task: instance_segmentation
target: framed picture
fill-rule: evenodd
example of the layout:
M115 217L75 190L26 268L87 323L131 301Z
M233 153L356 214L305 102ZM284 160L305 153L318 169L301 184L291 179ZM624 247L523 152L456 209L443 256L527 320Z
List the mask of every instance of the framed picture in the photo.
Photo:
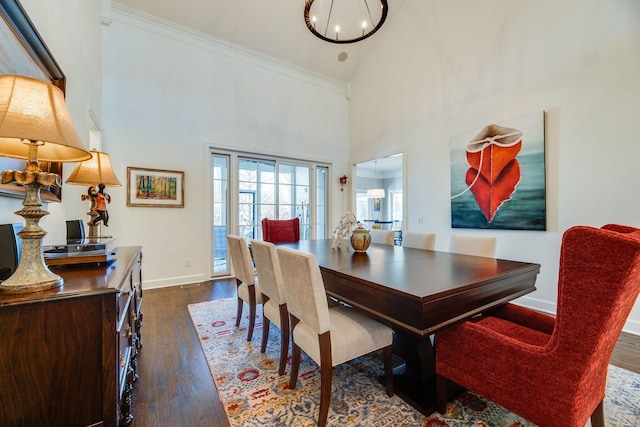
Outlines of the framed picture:
M22 7L18 0L0 0L0 74L13 74L24 75L50 82L65 92L66 79L64 74ZM0 184L0 196L14 197L23 199L26 191L23 186L13 183L8 184ZM41 194L42 200L46 202L61 202L61 187L42 187ZM25 166L25 160L0 157L0 170L23 170ZM40 166L43 171L62 175L62 162L40 162Z
M134 167L127 167L127 206L152 207L184 207L184 172L180 171L163 170Z
M482 128L474 129L451 138L451 228L500 229L546 231L545 138L544 111L500 122L488 124Z

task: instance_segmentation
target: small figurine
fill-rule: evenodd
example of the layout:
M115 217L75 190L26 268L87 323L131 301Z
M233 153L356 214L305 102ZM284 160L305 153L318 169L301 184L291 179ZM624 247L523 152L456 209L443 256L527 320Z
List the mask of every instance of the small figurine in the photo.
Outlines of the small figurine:
M95 206L95 211L99 214L94 220L89 222L89 225L93 226L97 225L101 220L105 226L108 226L109 216L107 208L107 204L110 203L111 199L110 195L104 192L105 184L99 183L98 190L93 186L89 188L88 193L90 197L94 200Z

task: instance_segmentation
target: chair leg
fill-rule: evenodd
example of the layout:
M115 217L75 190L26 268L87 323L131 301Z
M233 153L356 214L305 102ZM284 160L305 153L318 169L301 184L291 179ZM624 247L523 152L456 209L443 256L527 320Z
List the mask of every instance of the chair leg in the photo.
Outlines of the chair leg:
M263 323L262 332L261 349L261 353L265 353L268 340L268 337L270 329L270 321L263 313Z
M391 344L383 349L383 359L385 374L385 378L387 393L390 397L394 395L393 368L392 357L393 353Z
M448 382L446 378L436 373L436 406L435 408L438 413L442 414L446 414L446 409L448 398L448 392L447 385L448 387Z
M604 405L602 400L598 405L594 411L591 416L591 426L594 427L605 427L604 409Z
M261 353L265 353L267 344L270 327L270 320L265 316L264 309L265 305L269 299L266 295L262 294L263 312L263 325L262 332L261 349Z
M238 295L237 300L237 309L236 322L235 326L238 327L239 327L243 309L243 301Z
M251 341L254 329L255 323L256 311L257 301L255 289L255 286L252 285L248 286L249 294L249 325L248 330L247 341Z
M300 362L300 348L292 338L292 364L291 369L289 386L292 390L296 388L298 373ZM291 331L294 331L296 324L300 321L295 316L291 315Z
M330 333L329 331L319 336L320 357L321 361L320 365L321 375L321 386L320 405L318 422L318 426L322 427L326 426L330 401L333 365L332 366Z
M290 333L289 328L289 317L287 308L285 303L279 306L280 313L281 333L281 339L280 360L279 367L278 371L279 375L284 375L287 357L288 356L289 338Z
M242 283L242 281L241 280L236 278L237 295L237 309L236 322L235 327L239 327L242 315L243 307L243 303L244 301L240 298L238 290Z

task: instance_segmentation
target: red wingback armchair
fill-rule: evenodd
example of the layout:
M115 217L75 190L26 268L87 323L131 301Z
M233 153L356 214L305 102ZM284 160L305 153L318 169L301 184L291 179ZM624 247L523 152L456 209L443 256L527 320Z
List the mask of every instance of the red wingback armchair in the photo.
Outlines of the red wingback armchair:
M450 380L489 399L532 422L542 426L583 427L590 416L593 427L604 426L604 399L608 364L615 344L640 290L640 229L617 225L607 225L600 229L582 226L571 227L563 236L559 267L557 317L552 317L510 303L477 321L469 321L436 333L437 411L444 413L448 396L447 386Z
M265 218L262 221L262 231L263 241L274 243L288 243L300 241L300 221L298 217L292 219L282 220L276 220Z

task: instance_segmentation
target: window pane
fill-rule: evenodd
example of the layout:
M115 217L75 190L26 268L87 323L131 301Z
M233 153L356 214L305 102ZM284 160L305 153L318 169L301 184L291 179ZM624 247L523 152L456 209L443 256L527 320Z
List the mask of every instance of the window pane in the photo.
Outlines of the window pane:
M356 216L358 221L362 222L370 219L369 210L369 200L366 196L366 192L358 192L356 198L357 196L356 207Z
M227 245L226 238L228 227L228 168L229 156L213 156L212 161L212 175L213 179L212 184L212 231L213 235L212 254L213 258L212 263L212 270L213 274L223 274L229 271L227 259Z
M317 239L322 239L327 237L326 223L327 197L327 168L323 167L318 167L316 173L316 229L315 231Z

